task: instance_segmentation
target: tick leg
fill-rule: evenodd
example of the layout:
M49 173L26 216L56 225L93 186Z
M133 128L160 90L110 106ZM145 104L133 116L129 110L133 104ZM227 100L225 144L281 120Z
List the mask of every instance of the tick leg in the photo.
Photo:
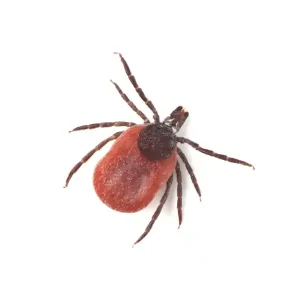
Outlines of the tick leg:
M129 105L131 109L137 113L144 121L146 123L150 123L149 119L145 116L143 112L138 109L132 101L131 102L125 93L124 94L120 87L116 83L111 80L111 81L114 85L117 90L125 102Z
M176 167L177 185L177 195L178 199L177 202L177 206L178 214L179 224L178 228L179 228L182 222L182 178L180 166L178 162L177 161Z
M201 192L196 178L194 174L193 170L186 157L184 153L183 153L181 149L177 148L177 152L183 162L184 163L187 170L189 174L193 184L201 200Z
M173 179L173 175L171 175L167 182L167 186L164 194L160 201L160 203L152 217L152 218L150 222L146 228L144 232L140 237L134 244L133 246L135 245L145 238L151 229L156 220L161 212L162 208L166 201L169 194L170 189L172 184Z
M109 127L112 127L117 126L115 127L122 126L130 127L137 124L130 122L117 121L119 122L108 122L96 123L87 125L83 125L75 128L73 130L69 131L70 133L74 131L76 131L90 129Z
M158 113L156 109L150 100L148 100L143 91L139 86L134 76L135 75L132 75L131 71L127 63L123 57L120 53L115 52L114 54L120 55L119 56L124 67L126 73L129 79L140 97L151 110L153 112L154 116L153 116L156 123L160 122L159 121L159 117Z
M196 143L188 139L181 137L177 137L177 141L181 143L186 143L193 147L195 149L207 155L215 157L232 163L240 164L251 167L254 169L256 168L252 165L244 161L234 158L227 156L227 155L215 153L214 151L206 149L201 147Z
M114 140L121 135L123 131L122 132L118 132L113 135L110 137L104 140L100 143L92 150L87 154L84 156L80 162L76 164L70 172L66 180L65 186L63 187L67 187L71 178L78 170L81 166L91 158L91 156L99 150L109 142L113 140Z

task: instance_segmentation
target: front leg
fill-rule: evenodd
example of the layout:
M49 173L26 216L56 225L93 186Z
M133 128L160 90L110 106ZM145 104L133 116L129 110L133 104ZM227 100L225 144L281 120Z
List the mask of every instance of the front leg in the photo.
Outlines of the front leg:
M217 153L211 150L200 147L198 144L186 138L182 137L177 137L177 139L176 140L181 143L186 143L193 147L195 149L207 155L215 157L232 163L241 164L253 168L254 171L255 167L249 163L246 162L235 158L230 157L226 155Z
M129 127L136 125L135 123L129 122L120 121L116 122L110 122L94 123L92 124L79 126L69 131L69 133L76 131L83 130L99 128L116 127L122 126Z

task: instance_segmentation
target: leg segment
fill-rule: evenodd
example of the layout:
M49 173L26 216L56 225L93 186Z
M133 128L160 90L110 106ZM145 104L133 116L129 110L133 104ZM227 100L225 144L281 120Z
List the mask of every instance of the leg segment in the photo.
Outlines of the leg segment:
M69 131L70 133L74 131L84 130L89 129L101 128L110 127L117 126L115 127L122 126L130 127L137 124L130 122L126 122L120 121L118 122L107 122L91 124L87 125L83 125L75 128L73 130Z
M182 149L177 148L177 152L183 162L184 163L187 170L189 174L193 184L201 200L201 193L197 180L195 176L192 168L187 159L185 155L181 150Z
M124 67L126 73L129 79L137 92L142 100L144 101L146 105L150 108L154 115L154 119L157 124L159 121L159 116L156 109L150 100L147 99L143 91L138 85L135 78L132 74L130 69L127 63L123 57L120 53L115 52L114 54L120 55L119 56Z
M119 93L123 99L131 108L134 111L143 119L145 123L150 123L149 119L136 107L132 101L130 101L126 94L123 93L123 92L117 84L111 80L111 81L114 85Z
M182 178L180 166L178 162L177 162L176 166L177 184L177 195L178 199L177 202L177 206L178 214L179 224L178 228L179 228L182 222Z
M153 215L151 220L144 232L140 237L134 244L133 246L140 242L141 240L145 238L151 229L153 225L158 217L166 201L169 194L170 189L172 184L173 179L173 175L171 175L167 182L167 186L164 194L160 201L160 203L158 207Z
M85 162L87 162L90 157L104 146L109 142L113 140L114 140L121 135L123 131L122 132L118 132L106 139L100 143L92 150L87 154L84 156L80 162L76 164L70 172L66 180L65 186L63 187L67 187L71 178Z
M229 157L227 155L215 153L214 151L206 149L201 147L196 143L188 139L181 137L177 137L177 141L181 143L186 143L193 147L195 149L207 155L215 157L229 162L234 163L240 164L251 167L255 170L254 166L246 162L235 158Z

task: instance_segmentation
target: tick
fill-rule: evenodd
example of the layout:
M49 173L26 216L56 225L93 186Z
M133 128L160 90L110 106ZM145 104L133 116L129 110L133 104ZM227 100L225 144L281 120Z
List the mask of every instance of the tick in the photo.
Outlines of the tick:
M139 243L148 234L159 215L167 199L173 180L173 174L176 173L177 183L177 204L179 228L182 222L182 179L181 168L178 162L178 156L186 167L196 191L201 199L201 192L192 168L183 152L177 144L186 144L203 153L226 161L254 168L254 166L244 161L203 148L191 140L177 135L177 134L190 114L180 106L175 109L162 122L154 105L145 95L136 80L123 56L119 53L115 53L119 56L129 79L138 94L153 114L154 123L150 121L143 112L139 110L115 82L111 81L120 95L133 111L137 113L144 123L140 125L130 122L123 121L98 123L76 127L69 132L82 130L116 126L117 127L128 127L127 130L117 132L100 143L77 163L70 172L66 180L65 187L67 187L71 178L86 161L109 142L115 141L110 150L98 163L94 171L93 180L94 189L99 198L108 206L117 211L130 213L139 211L148 205L162 186L166 183L166 189L157 208L144 232L135 243Z

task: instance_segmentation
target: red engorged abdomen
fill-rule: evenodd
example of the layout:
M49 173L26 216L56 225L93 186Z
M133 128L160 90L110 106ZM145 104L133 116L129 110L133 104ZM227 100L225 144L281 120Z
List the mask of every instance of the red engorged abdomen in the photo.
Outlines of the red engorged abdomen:
M138 147L138 139L140 131L147 125L137 125L126 130L115 142L110 150L99 162L95 168L93 182L96 193L101 200L112 209L123 212L135 212L140 210L148 205L163 184L167 181L174 171L177 162L176 147L173 153L169 158L159 161L152 162L142 155Z

